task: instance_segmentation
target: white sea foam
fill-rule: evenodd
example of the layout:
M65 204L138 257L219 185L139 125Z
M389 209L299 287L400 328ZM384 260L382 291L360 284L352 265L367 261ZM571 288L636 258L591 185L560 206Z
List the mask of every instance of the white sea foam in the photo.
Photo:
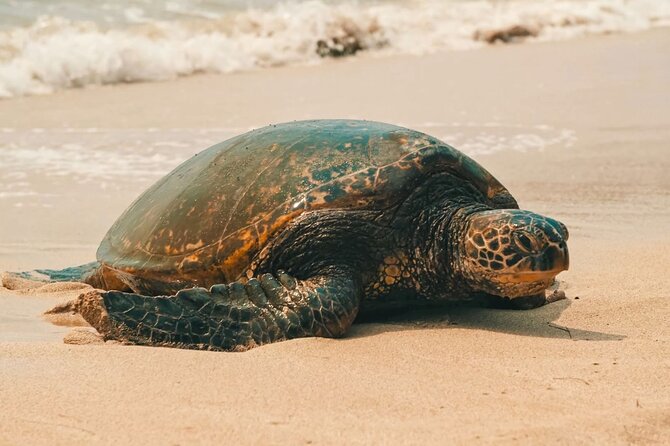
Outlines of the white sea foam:
M670 26L670 0L498 1L446 1L442 0L388 1L325 1L286 2L258 8L246 8L238 2L226 9L207 9L208 2L185 0L165 2L143 2L142 5L161 4L159 9L143 9L120 1L121 7L101 2L99 17L92 12L60 16L58 8L47 8L48 2L27 0L26 4L51 14L39 17L31 25L7 27L0 33L0 97L50 93L59 89L111 83L165 80L201 72L224 73L296 63L312 63L321 60L316 50L319 41L325 42L327 49L335 50L352 42L358 47L380 54L420 54L443 50L476 48L487 44L481 40L516 26L532 40L564 39L585 34L642 30L657 26ZM70 10L79 10L70 4Z

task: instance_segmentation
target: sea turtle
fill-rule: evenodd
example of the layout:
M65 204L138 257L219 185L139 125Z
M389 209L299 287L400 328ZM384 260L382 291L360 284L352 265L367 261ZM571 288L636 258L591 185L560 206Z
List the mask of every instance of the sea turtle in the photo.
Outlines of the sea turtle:
M506 188L475 161L434 137L401 127L375 122L351 120L316 120L273 125L245 133L214 146L189 159L144 192L115 222L98 248L96 263L61 271L43 271L54 279L80 279L102 290L85 293L71 305L106 338L141 344L217 350L242 350L266 343L307 336L338 337L344 335L358 314L415 303L451 300L482 300L514 308L530 308L546 303L545 292L559 272L568 269L567 228L556 220L520 209Z

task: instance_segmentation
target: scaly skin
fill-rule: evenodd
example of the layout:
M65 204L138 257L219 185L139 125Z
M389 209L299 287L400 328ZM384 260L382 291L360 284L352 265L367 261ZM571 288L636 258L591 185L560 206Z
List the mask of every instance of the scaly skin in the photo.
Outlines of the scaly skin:
M271 274L265 274L244 284L237 282L226 285L214 285L210 289L196 288L183 290L172 296L146 296L115 291L105 292L92 291L80 297L76 309L107 339L115 339L135 344L229 351L241 351L268 343L308 336L339 337L344 334L356 316L362 288L350 275L332 271L328 276L316 277L308 281L297 280L282 271L275 277Z

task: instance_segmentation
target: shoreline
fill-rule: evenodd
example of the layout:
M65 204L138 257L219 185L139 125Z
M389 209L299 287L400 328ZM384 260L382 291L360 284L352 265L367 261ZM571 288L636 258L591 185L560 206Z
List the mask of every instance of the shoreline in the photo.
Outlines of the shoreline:
M319 65L286 66L263 70L222 74L200 74L168 81L105 85L60 91L49 95L14 98L0 101L0 115L3 119L2 127L11 129L86 128L128 129L139 128L219 128L248 129L251 117L257 126L302 119L332 118L344 115L361 119L386 119L392 122L434 122L436 118L433 109L410 120L402 109L381 112L379 99L387 99L393 104L409 103L408 111L416 112L409 99L424 100L429 104L440 98L454 97L460 100L472 95L472 91L463 91L462 84L477 84L482 87L481 96L491 95L490 100L500 109L492 116L496 122L506 122L507 110L498 102L506 92L491 88L500 86L496 76L515 76L511 80L515 90L539 73L546 75L545 85L528 85L527 99L540 92L547 94L547 99L556 100L561 98L550 90L575 63L579 69L592 69L608 73L600 63L615 69L618 60L612 55L603 57L597 53L614 45L643 46L650 41L667 42L670 31L668 27L635 33L587 36L576 40L486 47L467 51L447 51L423 56L401 55L381 57L366 55L327 61ZM467 122L477 116L491 116L491 111L471 103L454 101L462 109L456 112L444 110L449 117L456 117L458 122ZM353 78L362 85L374 87L360 92L360 110L352 111L347 102L353 96L339 92L340 83ZM416 75L428 85L440 85L444 90L434 92L420 86L411 87L406 84ZM283 108L259 107L250 117L248 98L255 96L259 104L270 102ZM548 67L520 69L532 59L544 59ZM385 74L384 83L394 89L384 97L376 76ZM573 57L566 48L587 46L589 53ZM447 65L450 77L437 82L437 73ZM650 125L657 125L653 116L644 115ZM560 55L564 61L553 59L543 54ZM324 111L321 105L325 102L333 109ZM575 121L563 119L561 123L574 125ZM534 115L526 113L519 116L526 119ZM577 80L575 87L587 87ZM62 108L67 107L67 116L62 115ZM584 60L584 56L592 56L593 60ZM307 97L319 99L310 103ZM190 113L180 113L187 108Z

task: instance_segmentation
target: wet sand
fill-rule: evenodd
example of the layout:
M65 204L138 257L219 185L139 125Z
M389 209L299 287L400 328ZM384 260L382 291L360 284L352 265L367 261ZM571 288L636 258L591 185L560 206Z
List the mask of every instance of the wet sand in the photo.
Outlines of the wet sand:
M168 83L140 84L69 91L50 96L0 101L1 126L14 129L99 128L245 128L295 119L335 117L364 118L410 125L433 134L466 138L482 129L516 131L521 138L546 126L572 136L535 150L482 153L474 157L507 186L523 207L558 218L570 228L571 269L558 278L569 299L527 312L459 308L435 314L416 313L392 322L356 325L345 340L302 339L261 347L245 353L218 353L108 345L63 345L64 329L40 320L40 311L76 295L77 291L23 294L0 290L0 444L62 444L140 442L167 444L230 442L246 444L376 444L457 443L664 444L670 442L670 234L670 61L662 56L670 44L669 29L638 34L605 36L567 42L498 47L420 57L368 58L338 61L315 67L295 67L223 76L199 76ZM64 183L47 208L16 205L5 198L0 221L0 270L34 267L60 267L92 261L98 241L123 208L148 184L129 181L101 199L95 186Z

